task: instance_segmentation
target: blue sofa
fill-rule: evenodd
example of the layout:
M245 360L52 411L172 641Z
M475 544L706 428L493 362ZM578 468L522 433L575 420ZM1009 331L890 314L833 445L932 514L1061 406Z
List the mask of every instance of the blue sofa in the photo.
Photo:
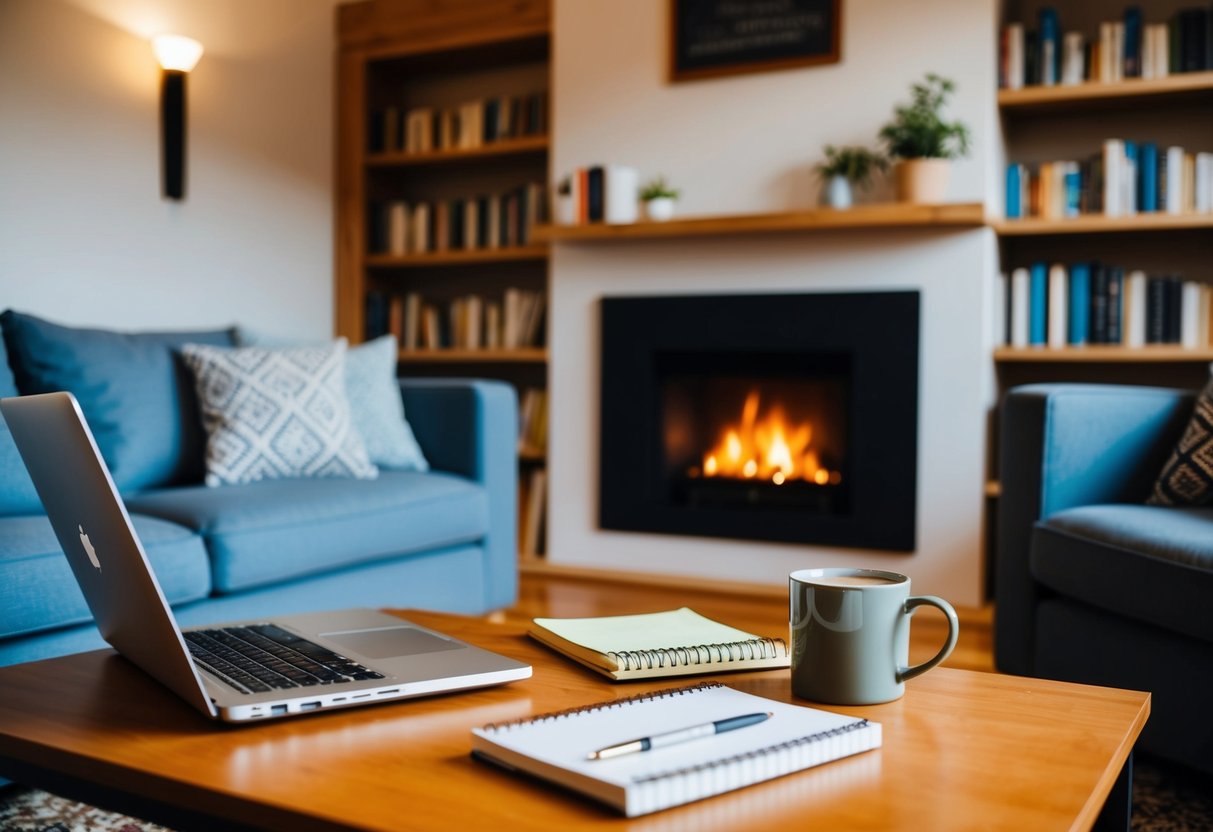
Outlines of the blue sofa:
M1007 673L1150 691L1153 709L1137 748L1213 773L1213 723L1206 717L1213 681L1213 507L1146 506L1146 498L1192 414L1196 393L1178 390L1114 385L1050 384L1014 388L1003 405L1000 475L1002 491L997 522L994 641L996 667Z
M130 405L105 412L105 430L117 428L123 443L115 477L165 595L182 625L345 607L411 607L477 613L509 605L516 599L516 404L513 388L497 381L421 380L399 382L407 418L431 468L428 472L382 470L378 479L286 479L212 488L201 485L201 428L172 347L192 340L231 344L234 332L129 335L38 324L18 333L8 325L0 344L0 397L41 391L18 389L25 373L19 363L52 355L71 366L69 390L87 396L116 389L138 374ZM0 418L0 666L104 646L7 431ZM163 384L175 385L162 398L161 424L126 423L146 416L146 399ZM125 465L133 458L139 461L137 472ZM14 337L38 340L15 345Z

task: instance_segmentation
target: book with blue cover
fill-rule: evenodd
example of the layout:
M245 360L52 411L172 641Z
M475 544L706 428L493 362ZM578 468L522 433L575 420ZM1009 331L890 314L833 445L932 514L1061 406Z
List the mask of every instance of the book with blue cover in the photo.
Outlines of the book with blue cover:
M1047 315L1048 273L1046 263L1033 263L1030 268L1029 291L1029 345L1045 345L1047 341Z
M1071 267L1069 277L1069 312L1068 343L1075 346L1084 345L1089 341L1090 283L1090 269L1087 263L1076 263Z
M1143 212L1154 212L1159 210L1158 167L1158 152L1157 145L1152 142L1142 142L1138 149L1138 211Z

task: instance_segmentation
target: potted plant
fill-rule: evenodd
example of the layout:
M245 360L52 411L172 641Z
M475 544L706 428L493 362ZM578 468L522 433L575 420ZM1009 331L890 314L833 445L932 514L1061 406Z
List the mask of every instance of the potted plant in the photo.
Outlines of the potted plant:
M679 191L670 187L664 176L658 176L651 180L643 186L640 196L645 205L647 218L653 221L667 221L673 216L674 202L679 196Z
M815 169L825 185L825 202L833 208L842 209L849 208L853 202L853 187L866 187L875 171L884 171L887 167L887 160L878 153L861 146L836 147L828 145L824 148L825 160L816 165Z
M880 130L879 137L884 142L889 157L900 161L895 170L898 196L902 201L921 203L936 203L944 201L950 172L950 161L968 155L970 137L969 128L961 121L947 122L942 117L943 107L955 89L955 82L930 72L923 82L912 84L912 103L895 107L893 119Z

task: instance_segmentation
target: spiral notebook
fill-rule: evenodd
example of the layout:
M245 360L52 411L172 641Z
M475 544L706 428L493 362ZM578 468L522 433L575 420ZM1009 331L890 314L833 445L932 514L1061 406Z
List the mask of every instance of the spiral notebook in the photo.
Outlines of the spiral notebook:
M791 705L732 689L716 682L665 690L511 722L487 725L472 731L473 756L509 769L521 771L595 798L632 817L709 797L880 747L881 724L807 707ZM671 746L600 760L586 759L590 752L616 743L755 712L769 712L772 717L759 724Z
M615 680L646 679L694 674L789 667L790 660L785 640L760 637L715 621L684 607L676 610L645 614L589 618L536 618L527 632L530 636L571 658Z

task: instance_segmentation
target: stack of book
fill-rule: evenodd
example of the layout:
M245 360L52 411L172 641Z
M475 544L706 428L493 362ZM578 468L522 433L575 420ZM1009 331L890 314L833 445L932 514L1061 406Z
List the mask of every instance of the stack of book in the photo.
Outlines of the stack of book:
M529 245L533 226L547 221L548 207L544 186L540 183L530 183L503 193L438 201L421 201L410 203L403 200L390 200L371 204L369 251L378 254L406 255L465 250L488 250Z
M442 300L425 300L417 291L401 295L376 291L368 292L366 302L366 336L368 340L390 332L395 335L403 350L436 349L514 349L542 346L544 334L544 293L509 287L499 300L473 294Z
M1090 345L1118 345L1137 347L1153 344L1171 344L1191 348L1213 347L1213 287L1175 275L1152 275L1096 262L1046 265L1040 262L1013 270L997 300L995 341L1015 347L1034 346L1056 348Z
M421 107L409 109L392 105L373 112L369 132L369 149L371 153L393 152L420 153L473 149L499 141L546 134L548 130L548 97L546 93L539 92L520 96L499 96L469 101L456 108Z
M639 214L638 203L639 172L634 168L618 165L595 165L576 169L562 180L557 189L557 199L564 199L570 207L567 215L559 218L560 223L568 225L580 225L591 223L626 224L636 222Z
M546 389L536 388L527 388L522 394L519 406L519 454L530 455L542 454L547 445L548 411L548 395Z
M1146 22L1139 6L1128 6L1121 19L1099 23L1098 32L1063 31L1056 9L1046 6L1039 10L1035 30L1017 22L1006 25L1001 29L999 75L1001 88L1014 89L1035 85L1053 86L1096 82L1113 83L1132 78L1161 78L1175 74L1213 69L1213 35L1210 28L1211 9L1194 7L1177 11L1165 22Z
M1155 143L1108 139L1098 152L1082 160L1060 160L1032 166L1016 163L1008 164L1006 178L1006 219L1033 217L1048 219L1070 218L1085 214L1120 216L1157 212L1176 214L1213 212L1213 152L1190 152L1176 145L1161 150Z

